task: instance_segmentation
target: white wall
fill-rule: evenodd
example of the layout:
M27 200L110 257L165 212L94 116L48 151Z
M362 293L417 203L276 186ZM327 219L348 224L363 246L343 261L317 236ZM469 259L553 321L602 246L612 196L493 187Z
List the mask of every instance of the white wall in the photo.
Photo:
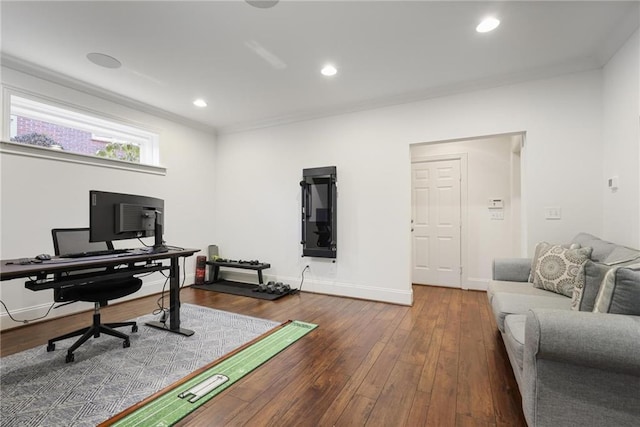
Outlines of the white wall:
M604 195L603 233L608 239L634 247L640 247L640 104L639 97L640 88L640 36L637 30L603 69L603 100L604 110L603 131L604 149L602 153L604 161L604 174L600 182L600 190ZM607 188L607 179L618 175L620 186L614 193Z
M136 122L156 130L160 135L160 158L168 173L163 176L0 153L1 203L0 233L1 253L3 259L33 256L39 253L53 253L50 229L57 227L89 226L89 190L94 189L159 197L165 200L165 240L172 245L204 249L213 238L215 226L211 220L215 206L211 192L214 183L215 153L215 136L163 119L155 117L55 84L6 68L2 68L2 83L113 116ZM23 280L1 282L0 296L15 317L33 318L43 314L52 303L52 291L33 292L25 289ZM157 273L144 279L144 289L130 297L136 297L160 291L165 279ZM72 304L54 312L50 317L92 307L86 304ZM186 260L186 284L193 282L195 256ZM20 324L10 321L3 308L0 319L2 328L14 327ZM117 242L120 246L131 247L141 246L137 240Z
M412 301L410 270L410 144L510 133L527 132L522 168L523 193L521 203L525 255L539 240L566 241L582 230L636 247L640 246L638 167L638 72L638 32L603 69L445 97L219 137L217 147L211 135L3 68L3 82L96 110L131 119L160 130L162 142L161 158L169 172L163 177L0 154L2 202L1 225L2 258L19 257L52 250L49 234L51 227L87 224L86 194L90 188L148 194L165 198L167 209L167 240L171 243L205 249L208 244L219 244L222 257L266 260L273 266L265 275L298 286L304 265L312 266L303 283L305 290L408 304ZM303 167L338 166L338 262L300 257L300 180ZM49 293L25 291L20 280L2 283L0 296L18 314L28 318L44 311L51 299ZM606 193L604 178L618 173L622 186L617 194ZM544 220L544 207L555 206L562 208L561 221ZM147 279L145 289L157 292L162 281ZM189 259L186 272L192 275L194 259ZM1 327L8 325L3 314Z
M411 154L414 159L430 156L465 153L467 157L467 191L466 222L462 225L466 232L465 247L461 248L463 252L463 271L462 288L486 290L488 279L491 275L491 261L497 257L519 257L520 246L514 244L514 235L520 235L520 224L519 217L513 218L514 209L511 194L512 173L511 168L512 136L506 135L497 137L440 143L411 145ZM489 198L502 198L504 202L504 220L491 220L488 205Z
M219 136L218 156L216 165L218 242L225 257L258 258L273 265L266 273L295 285L300 279L300 272L310 259L300 259L299 204L299 183L302 168L335 165L338 169L338 259L336 264L311 259L311 274L305 276L305 290L390 301L405 304L411 303L410 254L410 144L526 131L527 142L522 184L527 190L522 199L523 216L528 219L524 233L528 240L524 243L530 252L539 240L566 241L582 230L602 235L602 191L601 72L593 71L462 94L259 130ZM544 206L562 207L563 220L558 221L544 220Z

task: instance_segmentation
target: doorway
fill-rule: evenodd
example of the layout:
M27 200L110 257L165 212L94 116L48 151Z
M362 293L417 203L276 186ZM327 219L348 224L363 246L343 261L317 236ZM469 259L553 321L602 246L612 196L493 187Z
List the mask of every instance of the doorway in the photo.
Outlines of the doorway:
M416 144L411 145L411 230L412 254L411 271L413 283L481 290L485 290L492 275L491 266L494 258L520 256L524 237L522 228L521 191L521 150L524 144L524 132L490 136Z

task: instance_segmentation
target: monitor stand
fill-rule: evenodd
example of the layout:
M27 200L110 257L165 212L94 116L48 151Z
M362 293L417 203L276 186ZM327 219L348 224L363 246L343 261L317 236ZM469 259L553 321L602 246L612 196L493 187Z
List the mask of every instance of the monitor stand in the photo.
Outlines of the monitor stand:
M164 244L163 239L163 225L160 220L160 217L163 213L159 211L155 211L154 234L154 245L152 248L151 253L164 253L169 251L169 248Z

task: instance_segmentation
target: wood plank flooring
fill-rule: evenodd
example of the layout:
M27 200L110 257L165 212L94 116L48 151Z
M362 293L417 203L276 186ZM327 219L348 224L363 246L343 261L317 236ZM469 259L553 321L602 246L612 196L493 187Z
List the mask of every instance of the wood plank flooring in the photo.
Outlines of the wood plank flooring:
M410 307L301 292L272 302L188 288L181 290L181 301L277 321L300 320L318 324L318 328L180 422L181 426L440 426L470 427L475 426L526 426L521 409L521 398L484 292L414 285L414 305ZM91 324L91 311L6 331L0 334L0 347L2 356L40 345L46 345L47 338ZM103 321L118 321L149 313L156 307L157 295L112 305L102 310ZM188 319L183 319L183 326L188 327Z

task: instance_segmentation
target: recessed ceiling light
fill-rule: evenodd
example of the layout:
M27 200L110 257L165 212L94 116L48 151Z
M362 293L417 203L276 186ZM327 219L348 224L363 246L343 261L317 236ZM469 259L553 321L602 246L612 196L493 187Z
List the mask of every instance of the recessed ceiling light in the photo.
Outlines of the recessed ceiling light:
M97 65L102 67L114 69L121 67L121 62L115 58L105 54L99 53L88 53L87 56L88 60Z
M325 76L332 76L336 74L337 73L337 69L332 65L326 65L321 69L321 73Z
M247 3L252 6L259 8L264 8L264 9L273 7L277 4L279 0L246 0Z
M207 106L207 102L205 100L201 99L197 99L193 101L193 105L197 106L202 108Z
M500 20L499 20L494 17L487 17L476 27L476 31L482 33L488 32L493 30L499 26L500 24Z

